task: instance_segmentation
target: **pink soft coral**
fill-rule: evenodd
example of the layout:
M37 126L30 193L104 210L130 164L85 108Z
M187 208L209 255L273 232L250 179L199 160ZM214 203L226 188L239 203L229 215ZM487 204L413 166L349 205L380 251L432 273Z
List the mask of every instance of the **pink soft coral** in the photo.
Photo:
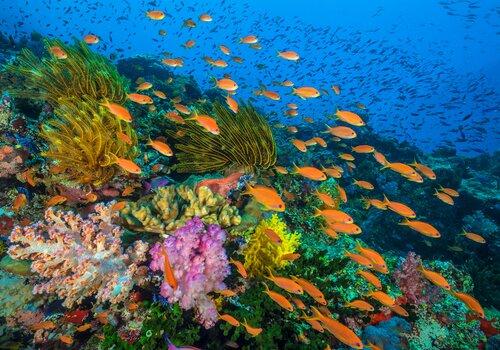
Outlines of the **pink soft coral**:
M95 212L85 219L71 212L54 211L50 208L45 211L45 220L26 227L15 227L10 236L12 244L8 252L13 259L27 259L32 260L31 269L46 280L42 283L35 285L33 293L56 293L59 297L65 299L63 305L70 308L76 303L81 303L84 298L95 295L98 302L108 301L115 303L122 301L126 298L136 282L142 279L141 270L139 264L146 260L148 245L141 241L137 241L124 252L121 243L122 229L110 221L119 214L110 210L110 206L96 205Z
M207 329L213 326L217 320L218 316L215 304L207 294L213 291L220 290L225 288L223 281L230 271L226 254L223 245L226 238L226 232L217 225L206 225L197 216L189 221L181 228L177 230L161 244L157 243L151 250L152 260L149 267L154 271L163 271L164 265L164 259L162 245L166 249L178 286L174 291L166 281L162 282L160 294L168 299L170 303L178 302L183 309L195 308L197 319Z
M437 290L426 281L418 270L421 263L420 257L413 252L409 252L406 258L399 268L394 272L393 276L399 289L402 291L406 300L410 305L417 306L424 303L428 303L436 297L436 292Z
M22 166L24 161L21 152L10 145L4 145L0 147L0 178L4 177L5 178L10 177L21 171Z
M227 197L229 192L237 188L239 180L244 173L236 172L224 178L207 179L203 180L196 185L196 189L205 186L209 188L213 192L222 195L223 197Z

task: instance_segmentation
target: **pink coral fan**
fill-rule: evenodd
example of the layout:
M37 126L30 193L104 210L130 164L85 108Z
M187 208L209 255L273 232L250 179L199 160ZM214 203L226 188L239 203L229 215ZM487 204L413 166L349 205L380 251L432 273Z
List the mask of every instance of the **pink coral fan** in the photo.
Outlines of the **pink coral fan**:
M181 308L186 309L195 308L197 320L207 329L213 326L219 317L214 303L207 293L218 290L225 289L224 278L228 276L230 271L227 256L223 246L227 233L217 225L205 225L200 218L196 217L189 221L161 243L156 243L150 251L152 258L150 268L154 271L164 271L164 259L162 246L166 249L178 286L174 291L166 281L162 282L160 294L168 299L170 303L179 302Z
M410 305L417 306L424 303L428 303L437 297L436 289L426 281L418 270L421 263L420 257L413 252L409 252L403 263L400 266L393 274L393 276L399 289L403 292L405 298Z
M213 192L222 195L223 197L227 197L228 193L238 187L239 180L244 173L240 172L236 172L224 178L207 179L203 180L196 185L196 190L201 187L205 186L209 188Z
M45 220L29 226L22 227L16 226L9 237L13 244L8 251L9 255L15 259L32 259L31 269L47 280L43 283L35 285L33 293L56 293L59 297L65 299L63 305L70 308L76 303L81 303L83 299L95 294L98 302L109 301L114 304L122 301L127 297L134 284L138 282L144 269L138 265L145 261L148 245L141 241L137 241L124 252L121 245L122 229L111 222L118 214L110 209L111 205L107 206L99 204L95 206L95 212L84 219L79 215L70 212L54 211L50 208L45 211Z
M20 171L24 161L22 156L20 152L13 147L9 145L0 146L0 178L5 178L10 177L14 175Z

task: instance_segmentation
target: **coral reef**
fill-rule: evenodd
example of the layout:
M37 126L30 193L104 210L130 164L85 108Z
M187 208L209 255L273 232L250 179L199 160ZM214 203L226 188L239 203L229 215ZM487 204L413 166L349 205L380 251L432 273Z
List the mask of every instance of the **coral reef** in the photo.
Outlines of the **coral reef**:
M228 204L225 198L218 194L214 194L208 187L200 187L196 190L184 185L172 185L159 188L151 195L146 196L135 202L129 202L126 207L121 210L121 215L129 227L137 231L156 233L169 233L182 226L188 221L194 217L198 217L208 224L217 224L224 228L229 228L239 224L241 220L237 208Z
M22 152L18 149L16 149L10 145L6 144L0 146L0 178L7 178L12 177L19 173L23 166L24 161Z
M411 332L411 325L404 319L397 317L393 317L388 320L380 322L376 326L368 325L363 331L363 341L367 344L373 344L384 350L397 350L405 347L402 343L404 339L401 334Z
M62 170L64 177L78 183L101 186L113 178L120 168L115 164L116 157L131 159L137 154L136 144L137 140L135 132L129 124L118 119L106 109L91 101L59 100L60 106L55 109L56 118L47 121L42 127L41 135L48 144L48 149L43 152L43 156L52 159ZM129 137L132 143L128 144L116 136L119 131Z
M289 232L285 222L275 213L269 218L261 221L250 236L242 253L244 257L244 265L249 274L253 276L261 276L266 275L271 271L282 268L288 265L291 261L281 258L286 254L294 253L297 249L300 243L300 234ZM281 243L277 244L266 234L266 230L271 230L280 237Z
M206 329L212 327L218 319L218 314L214 302L207 294L214 291L225 289L224 278L228 276L230 271L226 254L223 244L226 238L226 232L217 225L205 225L200 218L196 217L186 222L184 226L178 229L161 243L156 243L150 251L152 258L150 268L154 271L164 271L165 264L162 250L165 249L178 285L176 289L171 288L167 281L163 281L160 294L168 299L170 303L179 302L180 307L185 310L195 308L196 318Z
M54 293L64 300L63 306L69 307L80 303L87 297L95 295L98 302L108 301L115 303L122 301L126 298L133 287L140 280L142 271L139 265L145 261L148 245L140 240L136 241L124 253L121 243L122 230L111 222L115 215L108 207L101 205L96 205L95 212L85 219L78 215L71 212L54 211L51 207L45 211L45 220L26 227L16 227L10 235L10 239L13 244L9 249L8 254L15 259L32 259L31 269L46 280L34 286L33 293Z
M113 65L102 56L90 50L87 44L83 42L76 42L72 47L57 39L45 39L44 43L47 54L41 59L28 49L23 49L14 61L6 66L6 71L14 77L22 81L19 83L13 84L6 89L15 97L22 97L32 99L38 99L50 102L54 106L60 104L60 99L77 98L85 97L97 101L102 101L106 100L121 103L126 102L126 91L127 83L125 79L120 76ZM60 59L52 53L56 46L68 56L64 59Z
M175 147L178 151L177 156L179 163L176 167L177 171L184 173L188 172L197 173L222 170L231 171L251 171L261 168L267 169L276 163L276 147L271 130L265 119L251 106L239 106L239 112L235 114L216 102L213 106L214 116L217 121L220 131L219 136L208 133L194 121L188 121L185 126L180 127L183 137L176 132L169 132L169 136L176 139Z
M0 271L0 305L3 305L0 309L0 316L5 317L13 315L20 310L24 309L29 302L33 299L33 295L31 291L31 287L27 284L25 284L25 278Z

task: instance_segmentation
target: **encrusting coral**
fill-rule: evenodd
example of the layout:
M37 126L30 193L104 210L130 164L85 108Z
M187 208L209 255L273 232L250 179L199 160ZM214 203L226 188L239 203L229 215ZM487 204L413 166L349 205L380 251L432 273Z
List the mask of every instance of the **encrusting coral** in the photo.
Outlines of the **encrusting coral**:
M61 98L80 98L84 97L99 101L109 100L118 103L124 103L127 98L126 92L127 80L119 75L115 67L104 57L90 50L87 44L83 42L76 42L72 47L57 39L44 39L45 48L49 54L40 59L28 49L23 49L14 61L6 66L6 71L14 77L21 80L21 83L17 82L6 89L14 96L47 101L54 106L58 105ZM57 46L68 56L61 60L52 53Z
M118 166L114 164L116 157L131 159L137 154L137 139L136 134L130 124L120 120L113 115L105 108L91 100L81 101L66 99L62 99L59 106L55 110L56 117L48 121L42 126L40 134L48 144L48 149L43 152L44 156L55 161L55 164L62 168L67 179L82 184L91 184L97 186L101 186L111 179L119 170ZM119 131L131 139L130 145L116 136Z
M262 220L251 235L242 253L244 256L244 267L250 275L257 276L262 276L266 274L270 271L284 267L290 263L290 261L282 258L284 254L290 254L295 252L299 245L300 235L297 233L289 233L286 224L277 214L273 214L269 219ZM281 244L274 243L266 233L266 230L271 230L278 235L281 240Z
M179 302L180 307L185 310L195 308L196 318L206 329L211 327L218 321L218 314L214 301L206 294L216 291L225 289L224 278L228 276L230 272L228 259L223 245L226 238L226 232L217 225L205 225L200 218L196 217L186 222L184 226L178 229L161 243L156 243L150 251L152 258L150 268L154 271L164 271L164 255L163 250L165 249L176 280L179 285L174 290L166 281L162 282L160 294L168 299L169 303Z
M108 207L100 204L95 206L95 211L85 219L71 212L54 211L51 207L45 211L45 220L25 227L15 227L10 236L10 240L13 244L7 252L14 259L32 259L31 269L46 280L34 286L33 293L54 293L64 300L63 305L69 308L80 303L87 297L95 295L98 303L108 301L115 304L126 299L134 285L141 281L143 270L139 265L145 261L148 248L148 244L138 240L124 252L121 243L122 229L111 222L118 215Z
M125 208L121 210L121 215L130 228L137 231L156 233L161 234L170 232L182 226L189 220L196 216L200 218L204 223L211 224L217 224L224 228L228 228L239 224L241 220L237 208L228 204L225 198L218 194L214 194L208 187L203 186L196 189L196 190L184 185L176 186L172 185L157 189L154 194L142 198L136 202L129 202Z
M214 117L217 121L220 131L220 135L214 135L208 132L194 121L187 121L184 126L180 127L181 133L176 130L169 132L170 136L176 139L175 147L178 151L176 155L179 163L175 169L180 173L197 173L222 170L245 171L253 171L259 168L267 169L276 163L277 154L276 145L269 124L252 106L240 106L238 113L234 114L219 103L215 103L213 107Z

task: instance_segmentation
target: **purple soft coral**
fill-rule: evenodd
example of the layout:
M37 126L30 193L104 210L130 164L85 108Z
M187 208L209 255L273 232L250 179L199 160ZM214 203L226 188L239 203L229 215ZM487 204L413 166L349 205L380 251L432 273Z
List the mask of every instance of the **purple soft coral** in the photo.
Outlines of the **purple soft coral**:
M160 294L168 299L170 303L178 302L183 309L195 308L197 319L207 329L213 326L217 320L218 316L215 305L207 293L225 288L223 280L230 273L227 256L223 246L227 233L217 225L206 225L196 216L164 240L162 244L156 243L150 251L152 258L150 268L154 271L164 271L164 257L162 253L162 245L166 249L178 286L174 291L165 280L161 286Z

